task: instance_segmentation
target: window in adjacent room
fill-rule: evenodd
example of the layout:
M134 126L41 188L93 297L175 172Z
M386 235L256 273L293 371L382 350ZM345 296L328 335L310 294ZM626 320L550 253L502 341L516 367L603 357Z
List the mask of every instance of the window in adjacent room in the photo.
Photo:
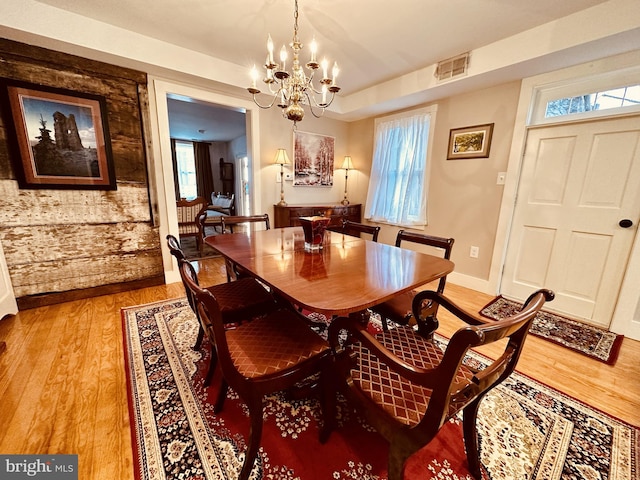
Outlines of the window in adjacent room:
M197 196L197 188L195 166L194 146L192 142L177 140L175 143L178 177L180 193L180 198L192 199Z
M427 223L427 204L430 146L437 107L433 106L427 108L376 119L373 160L364 217L374 222L409 227L424 227Z

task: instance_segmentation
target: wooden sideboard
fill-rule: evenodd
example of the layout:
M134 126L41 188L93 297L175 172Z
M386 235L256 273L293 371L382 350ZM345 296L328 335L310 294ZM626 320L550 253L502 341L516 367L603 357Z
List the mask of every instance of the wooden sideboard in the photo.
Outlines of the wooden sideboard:
M343 205L339 204L335 205L327 204L314 204L312 205L292 205L282 206L274 205L274 222L275 228L279 228L291 226L300 226L298 218L308 216L325 216L331 218L330 226L341 226L343 219L350 220L356 222L361 222L361 204L357 204Z

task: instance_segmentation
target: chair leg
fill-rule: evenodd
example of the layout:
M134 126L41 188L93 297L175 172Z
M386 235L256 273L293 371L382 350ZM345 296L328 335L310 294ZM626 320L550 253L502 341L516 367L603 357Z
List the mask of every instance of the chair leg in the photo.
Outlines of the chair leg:
M323 370L320 377L320 399L322 411L323 425L320 434L320 443L323 444L327 442L332 432L336 427L336 399L337 385L334 385L332 379L332 371L329 366Z
M248 403L251 424L247 449L243 466L238 480L246 480L248 479L254 464L259 449L261 438L263 423L263 403L262 398L251 398Z
M215 348L211 347L211 355L208 369L204 384L205 388L211 385L211 382L213 378L217 363L217 357Z
M388 464L388 480L403 480L404 472L404 466L407 459L419 449L415 448L408 444L403 444L402 440L397 439L390 441Z
M480 401L483 397L481 396L464 408L463 413L463 429L465 448L468 462L469 470L473 478L477 480L482 480L481 466L479 454L477 435L477 417Z
M227 394L228 386L227 382L223 379L219 383L219 389L218 393L214 407L214 413L218 413L222 410L224 403Z
M196 342L194 346L194 350L199 350L202 344L202 343L204 336L204 330L199 322L200 327L199 328L198 336Z

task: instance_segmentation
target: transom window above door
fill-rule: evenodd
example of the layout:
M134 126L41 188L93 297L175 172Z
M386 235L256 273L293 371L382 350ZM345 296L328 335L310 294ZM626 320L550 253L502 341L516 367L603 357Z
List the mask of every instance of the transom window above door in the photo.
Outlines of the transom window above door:
M623 108L627 107L640 106L640 84L627 86L568 97L559 98L548 102L546 106L545 118L568 115L592 111Z

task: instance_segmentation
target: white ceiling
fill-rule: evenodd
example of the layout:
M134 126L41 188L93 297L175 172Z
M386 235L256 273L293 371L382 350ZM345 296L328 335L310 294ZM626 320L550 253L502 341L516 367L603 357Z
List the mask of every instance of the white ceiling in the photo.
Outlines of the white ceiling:
M321 55L341 66L340 85L345 95L436 63L441 60L481 47L606 1L601 0L299 0L299 38L306 45L315 37ZM261 66L266 57L266 40L270 33L278 50L292 40L294 0L186 0L179 2L171 0L38 0L43 3L234 63L249 68L253 65Z
M343 120L351 120L459 93L464 83L470 89L520 78L640 47L640 2L631 0L299 0L299 39L307 45L314 36L319 46L319 56L337 62L341 71L338 83L342 88L336 110ZM30 0L3 0L0 10L0 34L23 40L15 31L22 30L40 37L54 37L63 44L108 51L116 61L123 59L159 61L163 49L177 69L197 64L200 70L186 73L218 81L229 86L244 88L249 84L249 68L253 65L261 66L266 56L266 39L270 33L277 48L290 42L293 34L294 0ZM198 139L198 130L214 131L216 127L201 105L173 103L172 128L185 128L174 136ZM471 51L470 76L449 85L434 85L432 68L440 60ZM235 122L242 129L244 120L235 114L235 121L228 121L225 126L230 128ZM178 121L177 117L198 119L197 125ZM308 49L303 49L301 61L306 62ZM129 36L125 30L144 36ZM171 50L171 45L189 50ZM557 42L562 46L555 50L551 47Z

